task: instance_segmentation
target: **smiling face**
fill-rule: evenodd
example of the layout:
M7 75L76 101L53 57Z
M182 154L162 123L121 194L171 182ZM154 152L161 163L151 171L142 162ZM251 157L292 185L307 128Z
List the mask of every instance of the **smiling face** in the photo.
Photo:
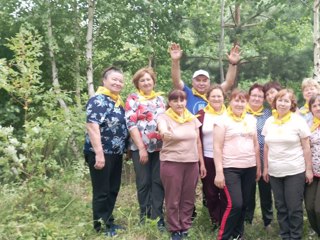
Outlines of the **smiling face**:
M122 89L124 86L124 79L123 74L120 73L115 71L111 71L103 80L103 86L109 90L110 90L111 93L115 94L119 94Z
M183 115L186 105L186 99L178 98L176 99L170 100L168 104L169 104L169 105L175 113L181 116Z
M209 88L210 86L210 82L209 78L203 75L200 75L194 78L193 77L192 83L192 87L196 90L201 94L205 94Z
M257 88L254 88L251 92L249 98L248 103L251 108L255 111L262 107L264 100L264 92L261 90Z
M216 111L220 111L222 106L224 102L224 97L222 92L221 89L217 88L211 91L208 98L209 103L214 110Z
M242 98L238 96L237 96L231 100L230 105L232 112L237 116L241 116L243 112L244 112L246 107L247 101L245 98Z
M319 119L320 119L320 96L318 95L314 102L314 103L311 104L311 111L314 116Z
M278 91L278 90L274 88L270 88L266 93L266 97L265 95L267 101L270 106L272 106L272 104L276 95L277 95Z
M291 108L292 104L292 102L289 93L287 93L282 96L278 98L277 97L276 104L276 109L279 115L279 116L283 116L289 112Z
M302 92L303 94L303 98L307 101L305 102L309 102L310 98L314 95L318 93L318 91L316 87L312 85L307 85L309 86L304 87L303 92Z
M150 95L154 88L154 81L149 73L145 73L140 79L139 77L138 84L138 89L144 93L144 94L149 95Z

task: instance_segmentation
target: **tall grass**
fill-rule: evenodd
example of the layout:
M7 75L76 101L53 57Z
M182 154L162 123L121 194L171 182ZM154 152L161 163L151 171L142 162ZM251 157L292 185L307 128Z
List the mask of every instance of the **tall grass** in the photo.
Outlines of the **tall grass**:
M73 171L68 171L60 177L52 179L34 179L22 185L0 185L0 240L24 239L109 239L102 234L98 234L93 230L91 220L91 183L87 170L84 175ZM158 232L156 221L147 221L145 225L139 226L139 210L137 202L133 171L131 162L124 164L122 184L114 212L116 223L125 226L126 230L118 234L114 239L134 240L169 239L170 235L168 232ZM189 234L191 240L208 240L216 239L217 231L213 232L211 228L207 208L202 206L201 186L200 182L197 189L197 203L196 201L198 215L194 222ZM245 225L245 236L247 240L255 240L280 239L278 235L278 226L276 222L272 222L272 230L268 232L264 231L260 210L259 202L258 200L253 225ZM305 216L304 233L304 239L318 239L317 237L310 234L309 226Z

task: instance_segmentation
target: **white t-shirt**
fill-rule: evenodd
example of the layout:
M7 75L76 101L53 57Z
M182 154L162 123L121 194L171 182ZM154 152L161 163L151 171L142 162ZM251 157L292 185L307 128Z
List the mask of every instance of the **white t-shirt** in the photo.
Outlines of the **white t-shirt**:
M202 128L202 133L203 139L202 137L203 143L203 148L204 156L209 158L213 158L213 142L214 136L213 129L215 121L216 121L220 118L226 114L226 113L221 114L223 115L215 115L207 113L205 113L204 116Z
M269 118L267 120L262 131L262 135L265 136L265 143L268 147L268 172L270 176L277 177L281 177L293 175L301 173L305 171L305 160L303 155L303 151L301 143L301 139L305 138L310 136L310 130L305 120L300 116L296 114L292 114L290 120L282 125L278 125L274 123L274 117L272 116Z

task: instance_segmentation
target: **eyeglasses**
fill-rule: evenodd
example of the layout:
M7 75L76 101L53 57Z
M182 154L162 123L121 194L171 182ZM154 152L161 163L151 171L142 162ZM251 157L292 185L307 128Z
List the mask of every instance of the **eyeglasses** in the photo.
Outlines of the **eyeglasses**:
M250 95L250 97L255 98L264 99L264 96L260 95Z

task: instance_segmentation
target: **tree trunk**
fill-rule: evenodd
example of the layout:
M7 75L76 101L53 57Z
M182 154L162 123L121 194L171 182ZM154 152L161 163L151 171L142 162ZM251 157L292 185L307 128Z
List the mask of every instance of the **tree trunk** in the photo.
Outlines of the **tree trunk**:
M314 9L313 7L314 15L314 30L313 28L314 34L313 32L314 38L314 78L317 79L318 82L320 82L320 41L319 22L319 8L320 0L314 0Z
M240 16L240 3L236 3L235 8L235 18L234 16L235 20L235 23L236 27L240 26L241 21Z
M221 14L220 16L221 30L219 46L219 59L220 77L220 83L222 83L225 81L224 76L223 62L224 54L224 30L225 26L224 19L224 10L225 4L224 0L221 0L221 11L220 9Z
M91 97L95 94L93 82L93 65L92 61L93 47L93 28L94 16L95 4L95 0L88 0L88 24L86 40L87 41L86 48L86 53L87 73L87 79L88 95Z

